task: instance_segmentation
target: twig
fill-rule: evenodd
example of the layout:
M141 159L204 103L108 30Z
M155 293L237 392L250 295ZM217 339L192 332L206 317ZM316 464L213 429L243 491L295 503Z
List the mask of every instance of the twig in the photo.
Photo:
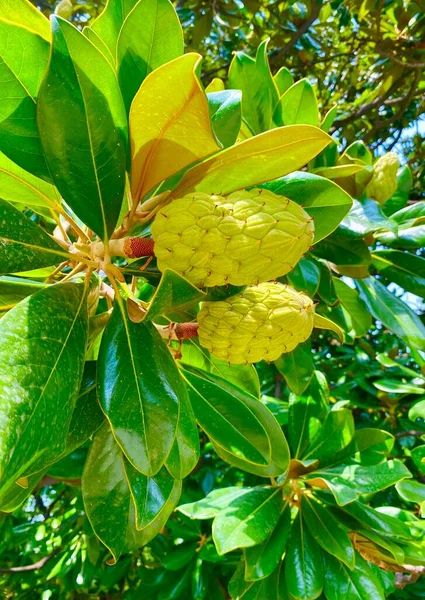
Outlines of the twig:
M42 568L45 564L61 551L61 548L56 548L48 555L44 557L34 564L18 567L4 568L0 568L0 573L14 573L35 571Z
M317 18L318 18L321 8L316 0L312 0L311 16L298 28L293 37L274 57L275 60L279 60L285 56L299 40L308 30Z

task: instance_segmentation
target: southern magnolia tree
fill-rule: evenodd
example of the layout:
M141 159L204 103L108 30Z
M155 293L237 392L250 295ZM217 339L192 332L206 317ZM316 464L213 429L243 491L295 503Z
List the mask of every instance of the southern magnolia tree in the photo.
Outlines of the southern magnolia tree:
M1 0L0 5L0 151L0 425L0 504L3 532L1 551L21 563L4 566L4 585L19 597L48 590L32 573L58 555L48 580L77 570L60 584L64 593L92 593L100 579L105 591L121 582L116 597L176 598L315 599L381 599L417 580L425 569L422 513L425 505L423 426L425 403L411 400L425 391L425 328L414 310L399 297L402 290L424 296L425 262L415 251L421 246L425 202L408 205L411 175L392 152L376 159L360 141L341 152L329 133L338 108L319 116L314 90L306 79L295 82L285 67L271 75L265 42L259 46L255 60L237 53L229 69L229 89L217 78L204 90L199 80L201 56L184 52L181 25L169 0L110 1L101 16L81 32L58 14L49 21L26 0ZM29 510L33 489L48 519L59 496L46 509L36 490L66 480L62 495L70 500L53 530L37 530L36 538L49 554L31 566L14 553L18 532L7 513Z

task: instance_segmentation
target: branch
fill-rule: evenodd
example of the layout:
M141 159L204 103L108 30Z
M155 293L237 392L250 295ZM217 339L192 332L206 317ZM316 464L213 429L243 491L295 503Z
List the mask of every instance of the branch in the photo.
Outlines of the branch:
M48 555L44 557L34 564L18 567L4 568L0 568L0 573L14 573L34 571L40 569L57 554L61 551L61 548L56 548Z
M308 30L310 27L318 17L320 12L321 7L316 0L312 0L312 8L310 17L298 28L293 37L274 57L275 60L278 60L284 57Z

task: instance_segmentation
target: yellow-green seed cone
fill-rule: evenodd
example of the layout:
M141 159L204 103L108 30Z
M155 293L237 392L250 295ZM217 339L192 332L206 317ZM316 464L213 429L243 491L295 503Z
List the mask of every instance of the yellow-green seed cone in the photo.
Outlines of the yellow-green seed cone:
M232 364L253 363L263 360L274 361L283 353L292 351L298 344L307 340L313 330L314 312L314 304L310 298L286 285L268 282L248 288L241 293L222 301L210 302L203 302L198 317L199 328L198 332L200 344L206 348L215 356Z
M312 243L314 231L313 219L296 203L267 191L257 190L248 191L243 190L224 196L194 193L175 200L160 210L151 227L158 267L162 271L169 268L181 274L195 285L212 287L226 284L239 285L252 285L280 277L291 271Z
M372 198L381 204L385 202L393 195L397 188L397 172L400 166L397 154L394 152L388 152L377 160L373 167L373 175L371 180L365 190L367 197Z

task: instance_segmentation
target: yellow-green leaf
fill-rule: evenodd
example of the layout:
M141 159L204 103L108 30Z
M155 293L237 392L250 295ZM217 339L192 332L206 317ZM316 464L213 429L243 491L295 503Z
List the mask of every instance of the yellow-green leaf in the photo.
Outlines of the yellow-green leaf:
M130 112L130 129L132 153L132 168L131 183L132 193L135 200L142 198L146 193L159 183L194 162L220 149L213 135L210 122L207 98L196 76L196 71L200 58L198 54L190 53L166 64L152 72L144 81L133 101Z
M239 189L245 188L278 178L298 169L307 163L326 147L332 140L328 135L316 127L308 125L293 125L272 130L248 139L219 153L212 157L205 160L187 172L172 194L177 197L192 191L198 191L221 194L227 194Z
M40 35L46 40L51 40L51 33L48 19L28 0L0 0L0 14L2 18L25 27Z

